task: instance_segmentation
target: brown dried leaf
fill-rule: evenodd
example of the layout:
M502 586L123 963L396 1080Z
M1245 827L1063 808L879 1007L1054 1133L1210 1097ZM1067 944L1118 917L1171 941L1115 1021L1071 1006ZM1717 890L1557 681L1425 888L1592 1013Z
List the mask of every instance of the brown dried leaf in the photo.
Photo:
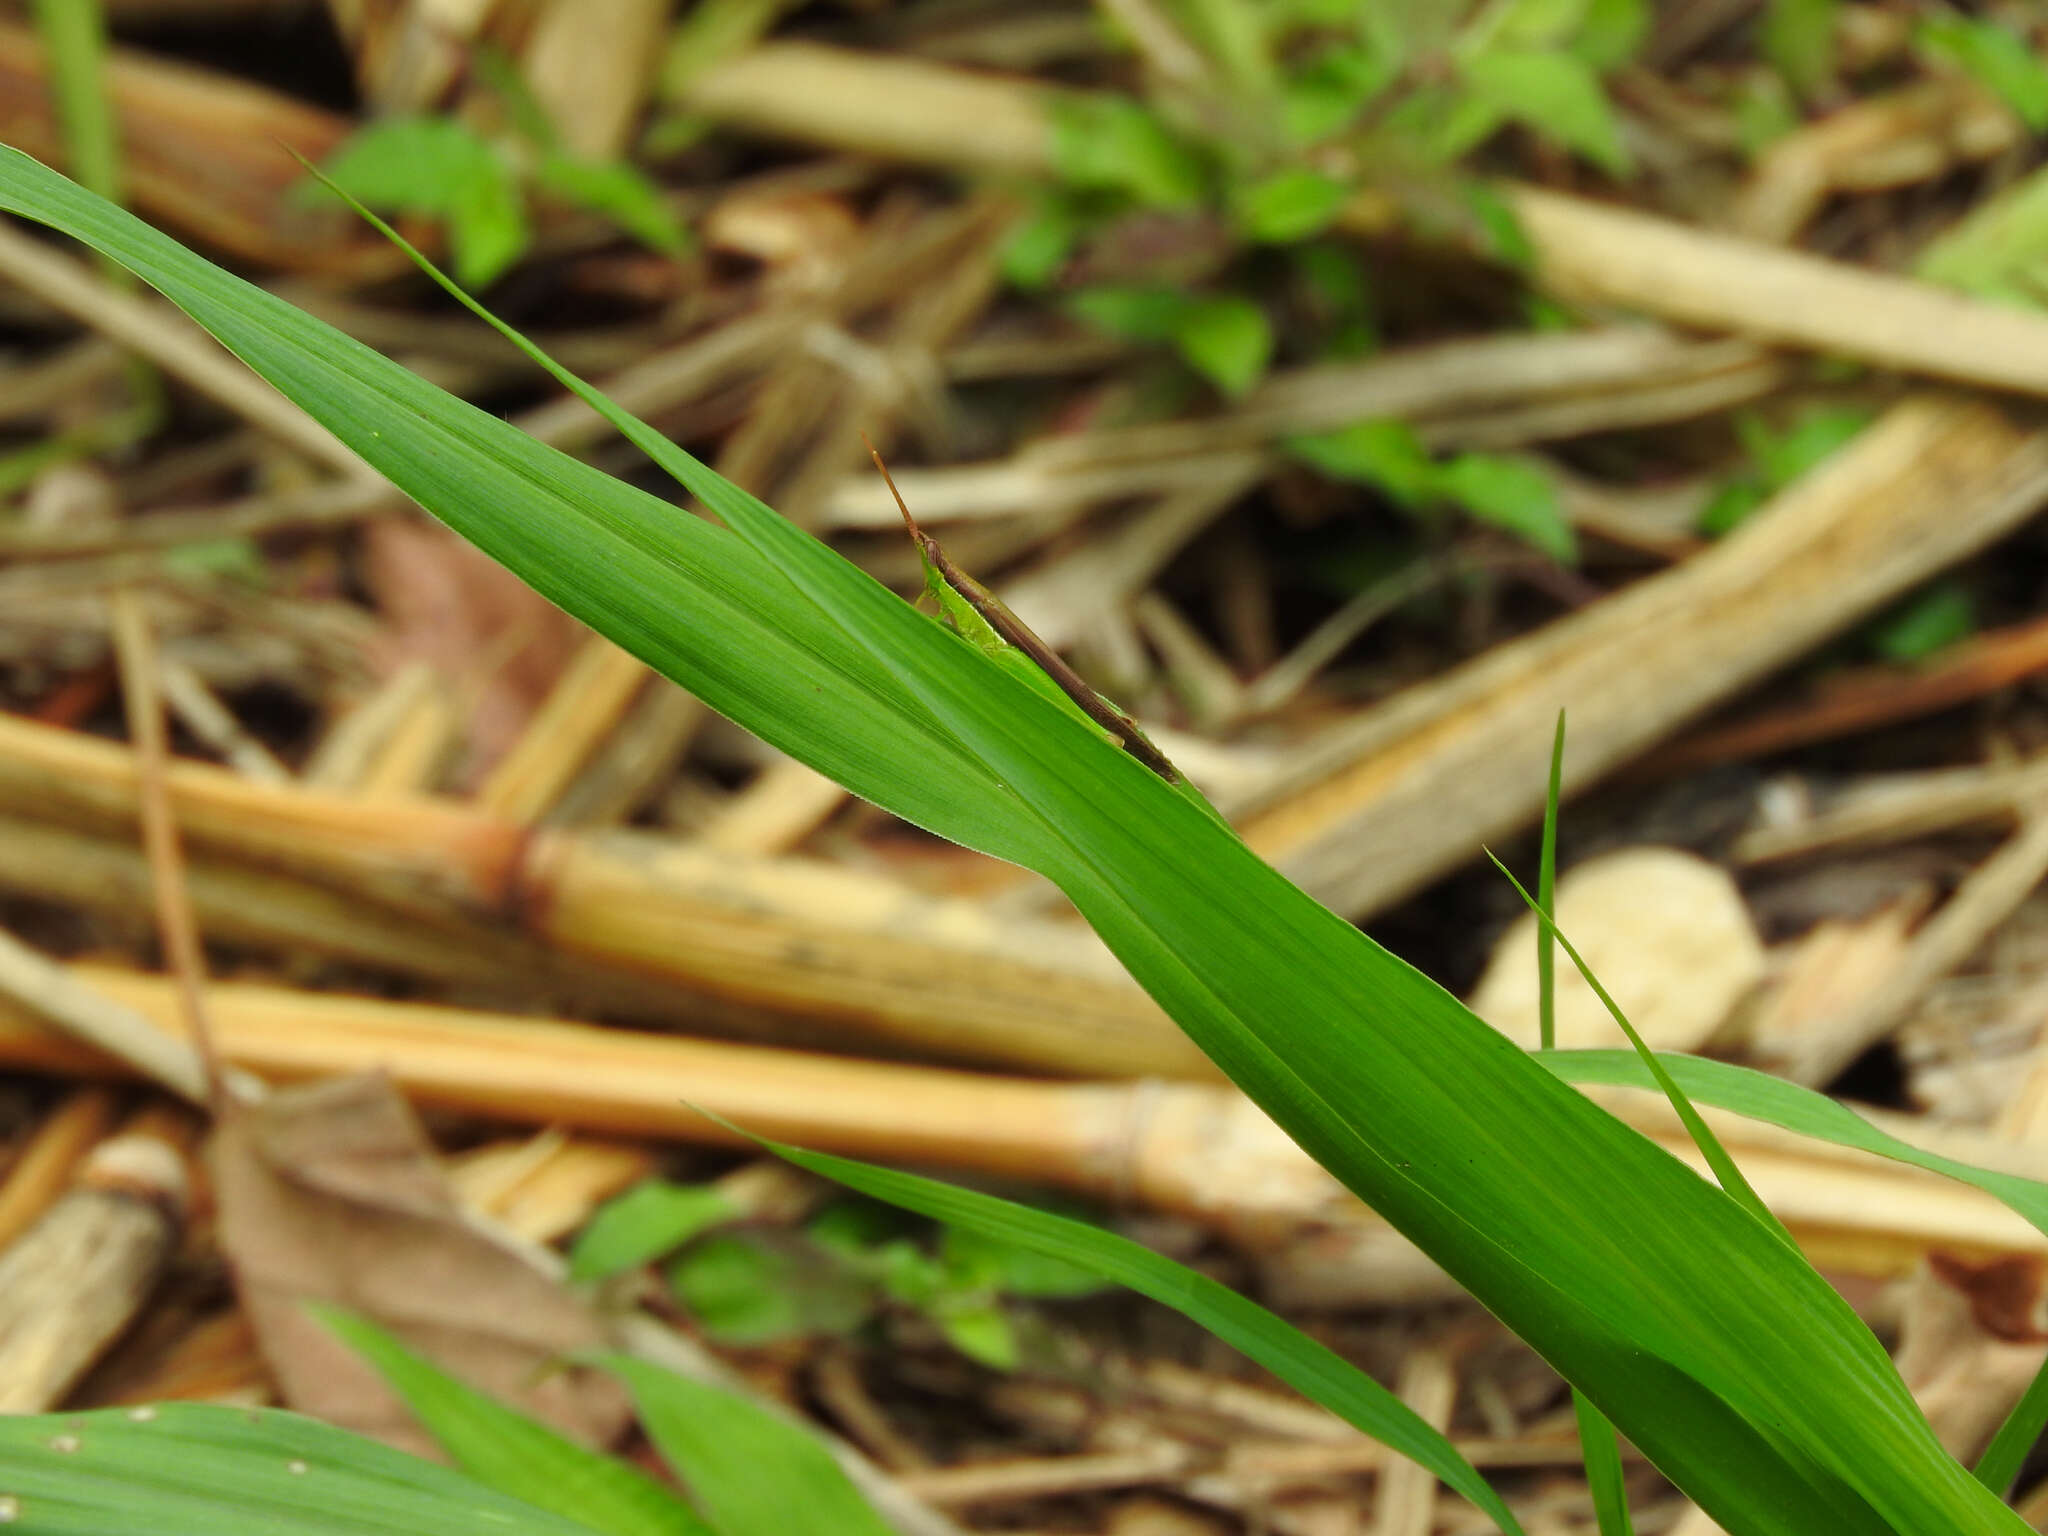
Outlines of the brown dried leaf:
M304 1310L308 1301L332 1302L370 1317L441 1367L586 1444L608 1444L629 1421L628 1401L611 1380L583 1370L552 1370L565 1355L604 1343L597 1320L578 1299L463 1215L411 1110L381 1073L295 1086L223 1111L209 1150L222 1244L263 1351L290 1406L412 1451L432 1453L430 1444L380 1377Z

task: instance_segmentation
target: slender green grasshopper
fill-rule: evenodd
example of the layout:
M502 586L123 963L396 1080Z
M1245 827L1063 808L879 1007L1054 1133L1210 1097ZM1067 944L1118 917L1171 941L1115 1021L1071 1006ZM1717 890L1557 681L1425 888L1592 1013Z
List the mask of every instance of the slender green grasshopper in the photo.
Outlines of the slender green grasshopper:
M862 435L920 553L927 589L947 626L1036 691L1092 724L1109 740L1170 784L1192 795L1192 789L1168 758L1148 739L1129 716L1096 692L989 590L957 567L913 518L879 453Z

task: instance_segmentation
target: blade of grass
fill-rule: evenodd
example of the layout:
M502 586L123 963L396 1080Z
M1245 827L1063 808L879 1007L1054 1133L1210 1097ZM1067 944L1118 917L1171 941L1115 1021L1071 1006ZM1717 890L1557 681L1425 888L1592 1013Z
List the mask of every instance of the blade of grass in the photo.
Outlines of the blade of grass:
M1574 1391L1573 1403L1584 1456L1585 1472L1596 1515L1600 1536L1633 1536L1619 1447L1613 1427L1583 1394Z
M1059 883L1136 977L1296 1140L1411 1237L1580 1386L1650 1458L1732 1532L2017 1532L2024 1528L1940 1448L1882 1348L1846 1305L1790 1248L1682 1165L1578 1096L1432 985L1305 896L1152 774L764 507L643 428L636 439L704 499L737 538L687 524L663 504L545 451L271 297L238 282L18 155L0 155L0 202L105 248L146 276L429 507L546 593L799 758L936 832L1035 867Z
M486 1485L521 1501L585 1523L612 1536L710 1536L710 1528L674 1494L626 1463L587 1449L430 1364L374 1323L337 1307L315 1306L312 1311L329 1330L373 1365L426 1429L462 1470Z
M1988 1489L2002 1497L2010 1490L2028 1455L2048 1424L2048 1361L2044 1361L2026 1390L2005 1419L1973 1469L1974 1474Z
M632 1394L649 1438L721 1536L781 1536L809 1530L836 1536L894 1536L892 1532L815 1437L742 1398L629 1356L601 1353L589 1362L617 1376Z
M2015 1174L1979 1167L1914 1146L1870 1123L1844 1105L1817 1092L1759 1071L1698 1056L1660 1056L1659 1067L1693 1100L1821 1140L1903 1162L1968 1183L1995 1197L2048 1236L2048 1184ZM1631 1050L1560 1050L1531 1058L1566 1082L1659 1090L1661 1083Z
M1556 844L1566 723L1565 712L1560 709L1554 738L1540 848L1537 902L1540 912L1547 917L1555 917ZM1539 923L1536 954L1539 991L1539 1048L1546 1051L1555 1049L1555 942L1552 928Z
M754 1137L760 1145L797 1166L891 1204L1071 1263L1174 1309L1368 1435L1431 1472L1487 1513L1505 1533L1522 1530L1504 1501L1448 1440L1380 1383L1278 1317L1216 1281L1116 1234L1083 1222L915 1175Z
M1498 858L1487 855L1537 917L1543 929L1554 937L1631 1043L1707 1161L1722 1189L1789 1246L1797 1246L1778 1218L1769 1210L1655 1053L1649 1047L1568 939L1558 930L1550 914L1542 908Z
M78 1533L82 1536L448 1536L608 1536L599 1528L520 1502L465 1475L305 1417L277 1410L166 1402L155 1406L43 1417L0 1417L0 1483L9 1522L24 1533Z
M1538 924L1537 943L1540 1049L1549 1050L1555 1047L1555 945L1554 934L1557 832L1560 816L1562 768L1567 717L1561 708L1554 735L1540 843L1537 909L1544 921ZM1617 1436L1612 1425L1583 1392L1573 1386L1572 1397L1586 1475L1601 1536L1632 1536Z

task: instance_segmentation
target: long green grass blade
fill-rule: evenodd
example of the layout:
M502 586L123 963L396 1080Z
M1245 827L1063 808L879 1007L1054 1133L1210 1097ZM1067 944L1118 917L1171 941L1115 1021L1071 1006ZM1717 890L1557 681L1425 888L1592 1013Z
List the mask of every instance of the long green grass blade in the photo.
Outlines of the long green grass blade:
M337 1308L314 1308L321 1322L377 1369L444 1451L469 1475L504 1494L589 1525L612 1536L709 1536L709 1528L674 1494L626 1462L587 1449L430 1364L371 1321Z
M1537 905L1543 915L1555 918L1556 849L1566 725L1565 711L1560 710L1555 730L1540 843ZM1539 922L1537 938L1537 963L1539 994L1539 1047L1547 1051L1555 1048L1555 939L1553 926Z
M1588 1398L1574 1391L1573 1403L1584 1456L1586 1477L1593 1502L1600 1536L1634 1536L1628 1509L1622 1464L1615 1430Z
M633 1396L649 1438L721 1536L786 1536L813 1531L822 1536L894 1536L815 1437L744 1399L632 1357L607 1354L592 1362L618 1376Z
M934 832L1036 868L1055 880L1168 1013L1308 1151L1417 1243L1591 1397L1622 1432L1731 1533L2019 1532L2025 1528L1940 1447L1881 1347L1832 1288L1753 1216L1530 1060L1428 981L1299 891L1155 775L681 451L637 435L727 526L719 531L536 444L279 301L234 279L22 156L0 155L0 205L55 225L133 267L413 495L537 588L793 755Z
M0 1502L9 1532L27 1536L451 1536L607 1536L603 1530L515 1500L467 1476L311 1419L282 1411L170 1402L152 1407L33 1417L0 1417Z
M1971 1184L2002 1202L2048 1236L2048 1183L1999 1170L1985 1169L1915 1146L1869 1122L1837 1100L1761 1071L1700 1057L1665 1054L1658 1061L1689 1099L1817 1139L1903 1162ZM1562 1050L1532 1057L1564 1081L1579 1084L1658 1089L1656 1080L1632 1051L1614 1050Z
M1569 940L1559 931L1548 909L1532 897L1500 860L1489 852L1488 856L1536 916L1541 928L1564 950L1591 989L1630 1042L1641 1061L1667 1097L1695 1145L1704 1156L1722 1189L1763 1225L1793 1247L1789 1233L1755 1191L1737 1165L1609 993Z
M1540 841L1538 884L1535 902L1538 914L1537 955L1540 1048L1547 1051L1555 1047L1556 845L1560 815L1562 772L1566 735L1566 712L1560 709L1555 728ZM1617 1436L1612 1425L1579 1388L1573 1386L1571 1394L1587 1479L1601 1536L1632 1536Z
M1068 1262L1131 1289L1177 1311L1365 1433L1426 1468L1489 1515L1504 1532L1520 1532L1519 1524L1495 1491L1446 1438L1378 1382L1270 1312L1210 1278L1119 1235L1076 1220L942 1182L843 1158L764 1141L763 1145L790 1162L880 1200Z
M2019 1401L2008 1414L1972 1471L1991 1492L2003 1496L2017 1478L2028 1455L2048 1424L2048 1361L2044 1361Z

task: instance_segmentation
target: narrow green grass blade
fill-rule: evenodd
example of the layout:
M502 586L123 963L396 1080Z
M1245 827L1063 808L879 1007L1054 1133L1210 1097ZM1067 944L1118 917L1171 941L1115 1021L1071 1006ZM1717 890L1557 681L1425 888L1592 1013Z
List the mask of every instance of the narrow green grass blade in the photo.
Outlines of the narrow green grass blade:
M1583 1393L1573 1392L1573 1404L1584 1456L1585 1472L1596 1515L1600 1536L1633 1536L1618 1442L1613 1427Z
M1566 724L1565 712L1560 709L1555 730L1540 845L1537 903L1542 914L1555 918L1556 848ZM1537 964L1539 990L1539 1047L1547 1051L1555 1048L1555 933L1550 926L1538 923Z
M1560 812L1562 769L1566 736L1566 712L1560 709L1555 729L1541 833L1536 907L1541 917L1537 933L1540 1049L1555 1048L1555 928L1556 846ZM1584 1393L1574 1386L1571 1393L1583 1462L1601 1536L1633 1536L1621 1466L1618 1437L1612 1425Z
M813 1531L823 1536L894 1536L890 1526L875 1512L815 1437L744 1399L625 1355L605 1354L590 1362L618 1376L632 1394L649 1438L721 1536L787 1536Z
M1119 1235L1079 1221L953 1185L852 1160L762 1140L762 1145L790 1162L877 1199L1071 1263L1171 1307L1381 1443L1422 1466L1487 1513L1505 1533L1521 1529L1496 1492L1446 1438L1382 1385L1275 1315L1219 1283Z
M46 53L49 82L55 99L59 124L73 179L112 202L123 202L119 141L115 121L104 87L106 43L104 18L99 0L35 0L36 22Z
M1995 1197L2048 1236L2048 1183L1997 1170L1985 1169L1917 1147L1879 1128L1837 1100L1763 1072L1706 1058L1666 1054L1658 1061L1690 1099L1811 1137L1903 1162L1968 1183ZM1566 1083L1657 1089L1659 1085L1632 1052L1616 1050L1561 1050L1532 1058Z
M672 448L663 455L732 532L709 528L542 447L193 255L20 155L0 155L0 205L57 226L131 265L435 512L551 597L794 755L932 831L1034 867L1055 880L1160 1004L1309 1152L1409 1236L1592 1398L1623 1433L1732 1533L2021 1532L2024 1527L1941 1449L1877 1340L1792 1249L1687 1168L1558 1081L1432 984L1307 897L1155 776L764 507Z
M568 1517L613 1536L709 1536L709 1527L677 1496L626 1462L588 1450L421 1359L385 1330L363 1318L337 1308L321 1306L312 1309L321 1322L374 1366L453 1461L475 1479L509 1496Z
M1707 1161L1722 1189L1761 1223L1778 1234L1788 1246L1795 1246L1788 1232L1754 1190L1731 1157L1673 1079L1569 940L1558 930L1549 911L1532 898L1500 860L1489 852L1488 856L1536 916L1541 927L1560 945L1626 1037L1673 1107L1690 1136Z
M152 1407L29 1417L0 1417L0 1494L9 1532L27 1536L451 1536L608 1536L598 1528L522 1503L467 1476L311 1419L282 1411L170 1402Z
M1974 1474L1988 1489L2002 1497L2011 1487L2028 1455L2048 1424L2048 1360L2044 1360L2027 1389L2005 1419L1973 1469Z

